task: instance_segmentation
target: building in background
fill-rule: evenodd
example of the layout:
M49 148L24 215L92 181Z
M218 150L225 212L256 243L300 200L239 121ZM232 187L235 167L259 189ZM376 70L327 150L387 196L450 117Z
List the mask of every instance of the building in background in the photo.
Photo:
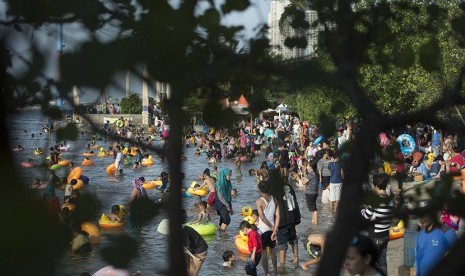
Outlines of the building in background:
M279 23L281 17L285 9L290 3L289 1L275 1L271 1L270 10L268 17L269 33L268 33L272 51L272 53L280 55L285 59L306 58L311 57L313 54L318 41L318 34L319 28L317 27L311 28L301 35L305 35L307 39L307 47L303 49L297 48L289 48L284 45L286 37L292 37L297 35L296 31L291 26L284 28L283 32L280 30ZM317 20L317 12L312 10L306 10L305 12L307 21L310 25Z

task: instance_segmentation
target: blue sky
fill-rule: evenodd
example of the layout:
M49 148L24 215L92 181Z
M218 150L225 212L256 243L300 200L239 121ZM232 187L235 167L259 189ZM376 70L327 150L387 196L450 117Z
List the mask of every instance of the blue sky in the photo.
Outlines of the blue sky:
M42 74L49 78L55 78L56 74L56 24L46 24L36 30L24 30L21 34L11 30L0 29L0 39L8 37L9 47L14 55L12 72L18 77L27 72L28 65L27 64L32 58L30 47L31 43L37 44L46 60L46 65ZM245 29L241 34L242 41L245 41L255 36L256 32L256 27L267 22L267 17L271 0L250 0L251 6L243 12L232 12L223 18L223 23L230 25L244 25ZM80 45L91 38L90 34L83 31L81 25L77 24L67 24L63 26L64 53L79 50ZM109 96L120 98L124 96L125 84L124 86L125 73L123 72L115 76L118 81L120 88L108 86L105 93ZM86 88L82 88L80 92L81 102L93 102L99 98L97 91ZM115 31L110 28L105 28L97 32L97 38L102 41L108 40L113 38L112 32ZM141 81L133 75L130 80L130 91L141 91ZM5 18L4 12L6 11L5 2L0 2L0 18ZM149 89L149 96L153 96L154 92ZM223 0L218 0L216 4L220 5Z

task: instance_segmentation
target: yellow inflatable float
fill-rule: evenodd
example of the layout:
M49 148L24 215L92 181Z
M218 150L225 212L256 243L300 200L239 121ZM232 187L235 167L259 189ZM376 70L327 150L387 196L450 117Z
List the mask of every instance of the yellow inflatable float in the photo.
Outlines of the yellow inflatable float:
M190 189L189 187L187 191L190 195L199 196L201 196L202 197L207 195L208 193L207 189L205 187L201 189L194 189L195 186L199 184L196 181L192 182Z
M124 219L126 212L125 206L123 205L119 205L120 209L118 216L120 218L124 220L121 222L112 222L109 217L105 214L103 213L98 223L99 227L104 228L117 228L121 227L125 225L125 221Z
M390 240L398 239L399 238L403 238L404 236L405 229L404 228L404 223L401 219L397 225L390 228L389 231L389 236Z
M162 181L160 180L151 180L153 181L148 181L143 184L142 187L147 190L152 190L157 186L161 185L162 183Z
M104 149L105 148L101 147L98 154L97 153L98 157L106 157L107 155L107 154Z
M68 183L70 183L72 179L74 179L79 180L80 175L81 177L82 171L81 167L75 167L69 174L67 180Z
M240 253L248 255L250 255L250 252L248 246L248 239L243 240L245 239L238 237L235 239L235 243L236 247Z
M145 166L149 166L153 165L153 160L151 155L149 155L148 158L146 158L142 159L141 164L141 165Z
M59 163L58 164L61 166L69 166L70 164L70 160L61 160L57 162Z
M98 244L100 241L100 233L99 228L94 224L89 222L85 222L81 224L81 230L87 233L91 244Z
M89 159L84 159L81 164L83 166L90 166L94 165L93 161Z
M76 183L73 187L72 185L73 190L79 190L83 188L84 186L84 184L82 180L81 179L77 179L77 185Z
M200 235L204 236L213 235L215 234L217 229L216 225L212 223L204 224L200 224L196 223L198 224L193 224L187 225L197 231Z
M106 169L106 173L109 175L115 175L116 171L116 167L114 163L110 164Z

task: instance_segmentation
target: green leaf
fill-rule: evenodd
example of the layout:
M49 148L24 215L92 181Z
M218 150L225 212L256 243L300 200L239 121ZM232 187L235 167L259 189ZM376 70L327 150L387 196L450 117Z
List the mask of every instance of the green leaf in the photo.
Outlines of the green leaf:
M399 50L394 53L394 61L395 65L399 66L399 67L407 69L411 67L414 64L415 60L415 54L413 49L411 45L408 45L404 47L405 48Z
M420 56L420 62L423 68L427 71L431 72L439 69L439 65L440 51L439 44L436 38L431 38L429 41L422 45L421 45L419 50Z
M226 0L226 2L222 5L221 6L222 11L224 14L229 13L233 11L242 11L248 8L250 4L249 0Z
M56 132L57 140L75 140L78 136L79 131L74 123L71 123L64 127L58 128Z

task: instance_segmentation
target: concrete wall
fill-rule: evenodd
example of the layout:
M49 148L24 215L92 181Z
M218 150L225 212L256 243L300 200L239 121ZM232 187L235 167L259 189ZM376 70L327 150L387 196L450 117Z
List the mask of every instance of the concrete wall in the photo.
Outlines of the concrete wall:
M113 114L115 115L109 114L86 114L86 117L93 123L97 126L103 127L104 122L104 118L108 118L116 120L122 117L125 118L132 118L133 125L138 125L136 124L142 123L142 115L140 114ZM81 126L85 127L89 123L83 119L82 116L76 115L74 115L73 118L74 122L77 122L77 117L79 117L80 126Z

